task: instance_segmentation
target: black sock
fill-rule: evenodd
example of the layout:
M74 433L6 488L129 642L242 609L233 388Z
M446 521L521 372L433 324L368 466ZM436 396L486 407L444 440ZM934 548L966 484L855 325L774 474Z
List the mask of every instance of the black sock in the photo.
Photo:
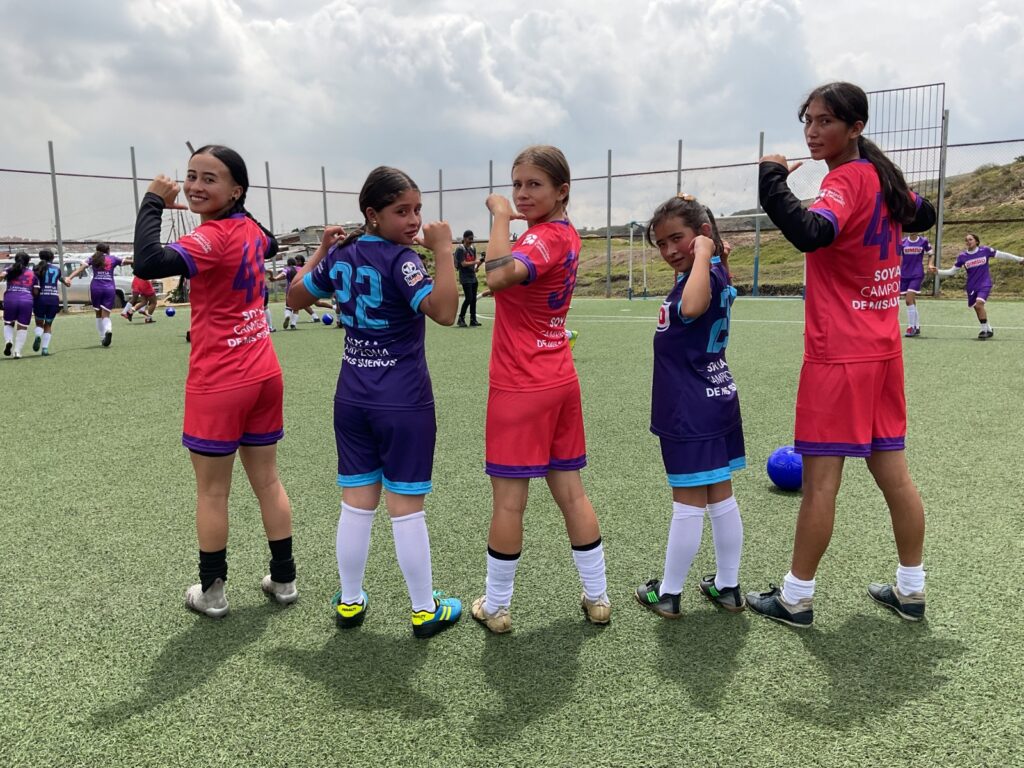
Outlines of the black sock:
M269 566L271 579L278 583L287 583L295 580L296 569L292 555L292 536L285 538L268 542L271 553L271 558Z
M226 581L228 569L225 549L213 552L199 551L199 572L201 585L204 592L208 590L218 578Z

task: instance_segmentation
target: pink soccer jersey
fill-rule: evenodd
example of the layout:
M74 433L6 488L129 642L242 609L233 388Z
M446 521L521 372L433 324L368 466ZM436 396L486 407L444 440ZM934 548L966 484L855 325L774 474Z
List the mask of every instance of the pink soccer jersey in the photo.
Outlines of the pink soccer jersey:
M529 276L525 282L495 293L495 317L490 365L490 386L495 389L523 392L545 390L576 380L577 376L565 332L565 321L575 285L580 247L580 236L567 220L540 223L529 229L514 243L512 256L527 266Z
M207 221L170 246L181 254L188 266L192 301L191 352L186 392L216 392L266 380L280 373L280 367L269 337L269 330L263 309L264 257L269 245L267 236L255 222L242 214L236 214L224 219Z
M823 180L817 198L809 209L832 223L837 235L831 244L806 254L805 360L830 363L885 360L902 354L899 323L900 259L897 246L901 238L901 224L891 221L883 196L877 172L869 161L862 159L846 163L829 172Z

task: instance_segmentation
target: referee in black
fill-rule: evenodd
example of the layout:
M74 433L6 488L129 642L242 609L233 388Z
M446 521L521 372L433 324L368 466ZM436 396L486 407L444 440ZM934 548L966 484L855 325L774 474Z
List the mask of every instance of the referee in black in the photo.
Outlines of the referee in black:
M482 324L478 322L476 308L478 285L477 272L485 257L478 257L474 244L474 234L472 230L466 230L463 235L462 243L455 249L454 254L455 265L464 296L457 323L457 327L467 327L465 319L468 307L470 314L470 326L477 327Z

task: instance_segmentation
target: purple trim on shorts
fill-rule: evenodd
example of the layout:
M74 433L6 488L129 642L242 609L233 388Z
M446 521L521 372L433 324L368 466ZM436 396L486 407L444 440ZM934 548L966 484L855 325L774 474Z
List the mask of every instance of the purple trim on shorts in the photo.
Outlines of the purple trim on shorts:
M838 237L839 231L838 219L832 211L825 209L809 208L808 210L827 219L832 224L836 238Z
M899 437L877 438L872 439L871 447L873 451L901 451L905 450L905 436L899 436Z
M284 430L282 428L274 432L257 434L255 433L243 433L240 441L240 445L249 446L263 446L275 444L284 438Z
M520 253L513 253L512 255L514 259L522 263L527 267L528 273L527 279L520 284L526 285L532 282L536 279L536 267L530 260Z
M993 286L984 287L974 291L967 291L967 303L969 307L973 307L977 301L981 301L983 303L987 303L987 299Z
M549 466L550 470L563 471L572 471L579 470L585 467L587 462L585 453L580 456L572 459L551 459Z
M183 446L191 450L201 451L206 453L224 455L229 455L235 452L239 445L239 441L221 441L198 438L182 432L182 442Z
M794 452L801 455L832 456L844 456L860 458L868 458L871 454L871 444L861 444L830 442L816 442L795 440L794 445Z
M485 473L490 476L510 478L522 478L545 477L549 469L548 465L528 465L524 466L495 464L490 462L485 462Z
M194 261L188 252L183 247L176 243L174 243L167 246L169 247L177 252L181 255L187 266L189 274L188 275L189 278L193 277L197 274L198 270Z

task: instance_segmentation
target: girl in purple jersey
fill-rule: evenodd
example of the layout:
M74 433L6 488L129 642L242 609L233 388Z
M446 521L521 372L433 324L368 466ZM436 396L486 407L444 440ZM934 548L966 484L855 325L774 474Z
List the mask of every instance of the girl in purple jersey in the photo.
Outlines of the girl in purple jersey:
M68 276L69 281L81 276L87 268L92 268L92 281L90 285L91 303L95 310L96 324L102 346L109 347L112 340L112 323L109 317L116 301L113 276L115 268L122 264L133 264L132 257L123 258L110 255L109 245L101 243L97 245L94 253L89 261L81 265Z
M14 359L22 358L21 351L27 337L27 331L32 315L34 294L38 289L38 278L29 268L30 257L24 252L18 252L15 257L15 263L0 276L0 280L6 281L3 315L4 356L12 356L12 346Z
M420 238L422 194L411 178L397 168L380 167L369 173L358 200L366 224L346 237L340 227L326 227L321 245L290 285L289 304L293 311L334 295L339 300L339 316L346 328L345 345L334 403L334 422L338 459L337 484L343 489L336 543L340 587L331 602L337 626L346 630L361 625L368 613L368 596L363 586L373 520L383 492L392 527L396 557L405 580L412 607L411 623L414 637L429 637L454 624L461 616L461 601L433 590L431 557L424 502L430 490L436 429L434 400L424 352L425 316L446 327L454 323L458 303L450 228L446 222L427 223ZM431 281L418 255L409 247L417 242L435 253L436 280Z
M730 284L727 267L722 258L725 248L710 211L690 195L677 195L657 208L647 226L646 237L676 274L676 284L661 307L655 340L651 431L659 436L664 464L672 492L673 506L662 579L652 579L634 590L636 599L644 607L665 618L680 618L680 592L701 542L705 511L710 518L718 571L701 579L697 588L713 604L733 613L745 608L738 577L744 529L731 484L732 473L745 467L744 445L738 395L724 356L729 334L730 307L737 292Z
M995 331L988 322L987 309L987 300L993 285L988 261L993 258L1013 261L1019 264L1024 262L1024 258L986 246L981 245L979 237L973 233L967 233L965 237L966 250L959 254L953 267L943 270L936 269L933 256L929 261L928 272L943 277L952 276L962 268L967 271L966 288L968 306L974 309L981 325L978 340L986 340L993 337Z

